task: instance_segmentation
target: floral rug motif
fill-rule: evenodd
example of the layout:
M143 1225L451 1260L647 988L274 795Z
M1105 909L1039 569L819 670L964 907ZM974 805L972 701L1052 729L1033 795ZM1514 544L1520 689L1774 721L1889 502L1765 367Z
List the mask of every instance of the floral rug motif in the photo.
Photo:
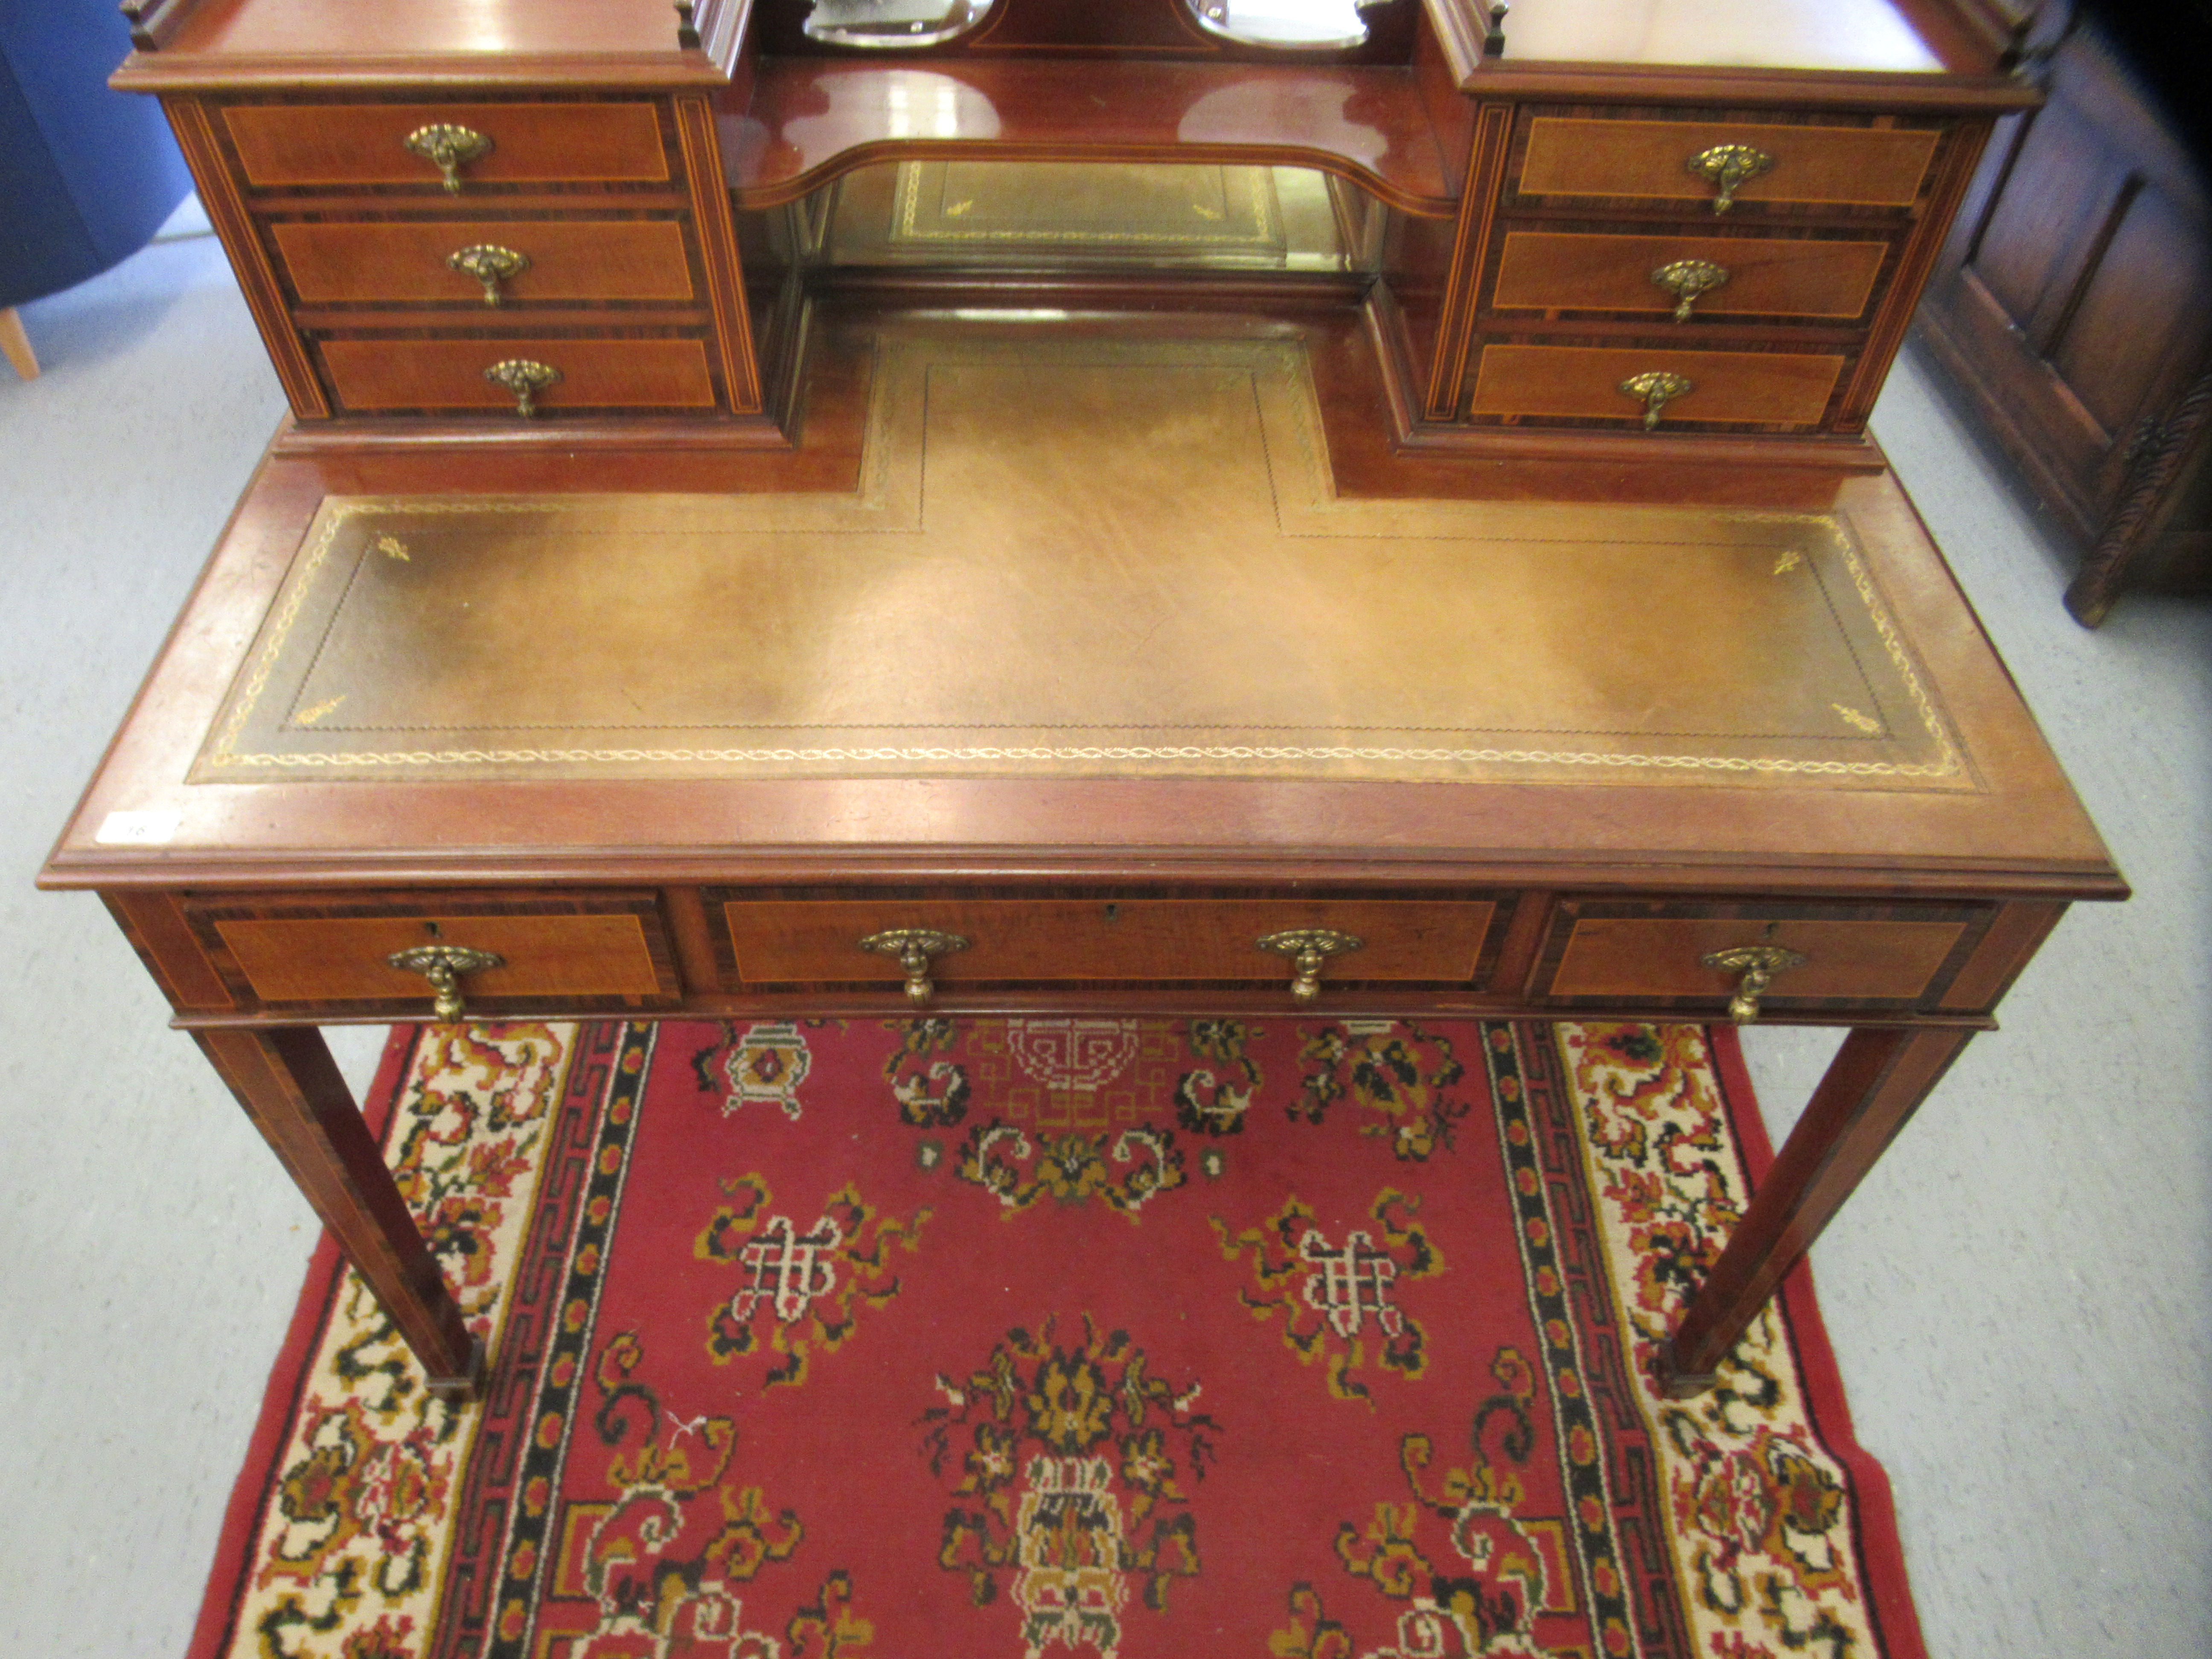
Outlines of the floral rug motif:
M1250 1019L932 1019L428 1028L397 1036L380 1085L388 1155L495 1365L485 1399L459 1408L433 1401L386 1321L325 1243L275 1378L212 1577L191 1659L1598 1659L1920 1658L1885 1481L1854 1442L1808 1284L1797 1274L1698 1400L1668 1401L1647 1382L1654 1350L1729 1231L1767 1153L1731 1034L1683 1026Z

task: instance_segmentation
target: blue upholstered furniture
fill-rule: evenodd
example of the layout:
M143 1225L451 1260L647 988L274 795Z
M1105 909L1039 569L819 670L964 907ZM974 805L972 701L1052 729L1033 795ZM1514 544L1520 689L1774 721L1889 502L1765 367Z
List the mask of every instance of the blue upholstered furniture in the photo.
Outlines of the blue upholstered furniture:
M191 188L190 178L156 100L109 91L106 77L131 50L127 25L112 0L0 0L0 312L73 285L112 265L144 245Z

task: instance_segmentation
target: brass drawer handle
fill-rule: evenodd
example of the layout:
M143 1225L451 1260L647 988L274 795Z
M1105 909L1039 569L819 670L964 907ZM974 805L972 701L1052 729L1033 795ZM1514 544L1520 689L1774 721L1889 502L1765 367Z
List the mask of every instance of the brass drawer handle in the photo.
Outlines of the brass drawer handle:
M926 928L897 928L871 934L858 941L860 950L896 957L906 975L904 989L908 1000L918 1006L928 1003L935 990L928 974L933 958L969 949L970 940L956 933Z
M1322 972L1328 957L1361 950L1364 941L1356 936L1330 929L1315 928L1291 930L1264 936L1255 941L1257 950L1292 957L1294 973L1291 990L1294 1000L1302 1004L1313 1002L1320 994Z
M483 377L503 388L517 398L517 414L525 419L536 416L535 396L562 379L557 368L530 360L503 360L485 369Z
M1648 430L1656 428L1667 404L1692 392L1695 385L1688 378L1666 371L1648 371L1620 382L1619 392L1644 404L1644 426Z
M393 953L386 958L387 965L398 970L422 974L428 981L434 994L434 1011L439 1022L459 1023L465 1016L464 1000L459 981L462 976L505 966L505 958L496 953L448 945L426 945L410 947Z
M403 142L406 149L437 167L442 174L446 191L457 194L463 187L459 168L483 156L494 148L490 137L459 125L434 124L418 128L408 134Z
M1744 1025L1758 1019L1760 999L1776 974L1803 965L1808 959L1803 954L1781 946L1765 945L1724 948L1700 957L1701 965L1740 976L1728 1009L1733 1023Z
M1695 301L1704 294L1724 286L1730 278L1727 269L1713 262L1699 259L1680 259L1662 265L1650 272L1650 281L1678 299L1673 319L1679 323L1689 321Z
M485 305L498 307L503 301L500 284L531 269L531 262L526 254L495 245L471 245L447 256L448 267L477 280L483 285Z
M1741 185L1768 172L1774 165L1774 157L1750 145L1725 144L1709 148L1687 160L1685 169L1715 185L1718 192L1712 207L1716 215L1725 213L1733 204L1735 192Z

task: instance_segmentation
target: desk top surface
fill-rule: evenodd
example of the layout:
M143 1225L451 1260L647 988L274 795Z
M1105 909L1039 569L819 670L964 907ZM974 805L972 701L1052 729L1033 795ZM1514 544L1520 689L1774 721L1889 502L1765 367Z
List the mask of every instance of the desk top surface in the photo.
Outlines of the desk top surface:
M1593 878L1768 881L2090 892L2118 889L2103 848L1893 478L1861 474L1724 507L1530 499L1477 468L1360 466L1359 494L1345 489L1299 337L1057 337L896 328L842 346L848 409L829 392L799 451L740 463L717 493L641 456L611 489L605 469L453 470L432 489L422 461L278 459L261 473L47 874L64 884L592 878L759 869L842 877L873 869L1389 872L1583 871Z
M535 65L557 76L562 62L640 67L658 58L667 79L720 75L702 53L678 48L676 12L669 0L386 0L368 6L330 0L186 0L167 24L162 48L133 58L125 80L143 85L228 64L249 75L285 61L338 73L350 62L363 76L380 76L402 58L419 64L425 74L507 78L502 59ZM1967 48L1945 0L1517 0L1508 23L1506 56L1490 64L1613 64L1651 69L1742 67L1813 72L1981 72L1979 43ZM1469 0L1428 0L1455 18L1451 33L1481 35L1487 9ZM927 55L877 49L843 60L881 68ZM1188 43L1193 57L1206 56L1210 39L1193 25ZM700 19L744 8L699 3ZM1311 54L1285 51L1281 63L1312 61ZM786 0L786 9L805 14L805 0Z

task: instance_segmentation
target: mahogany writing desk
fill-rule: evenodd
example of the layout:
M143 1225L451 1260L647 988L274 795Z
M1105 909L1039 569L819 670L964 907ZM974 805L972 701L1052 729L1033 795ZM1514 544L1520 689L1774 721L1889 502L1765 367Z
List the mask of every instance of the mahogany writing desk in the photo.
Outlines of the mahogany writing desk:
M314 1026L321 1021L545 1016L872 1017L1003 1012L1711 1018L1726 1013L1850 1026L1836 1060L1675 1335L1668 1383L1697 1388L1975 1030L2072 900L2124 897L2120 878L1903 494L1887 472L1481 469L1392 455L1376 430L1373 361L1351 316L1291 325L1206 319L975 324L866 316L824 322L801 445L776 453L276 451L262 468L41 880L100 893L171 1001L441 1386L467 1389L483 1364Z

